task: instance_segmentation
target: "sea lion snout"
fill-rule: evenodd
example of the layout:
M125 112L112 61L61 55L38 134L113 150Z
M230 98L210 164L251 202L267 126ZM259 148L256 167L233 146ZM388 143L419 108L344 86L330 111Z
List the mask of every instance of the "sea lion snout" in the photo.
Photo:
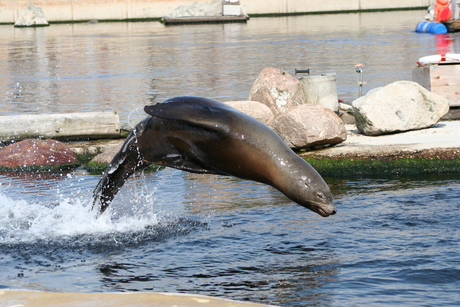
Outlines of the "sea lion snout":
M309 201L305 207L315 212L323 217L327 217L331 215L335 215L337 212L336 208L333 203L333 198L332 194L328 188L324 189L318 190L309 195L313 198L310 202Z
M323 204L325 203L313 203L309 209L317 213L323 217L327 217L331 215L335 215L337 212L337 211L334 205L331 203Z
M329 215L327 216L334 215L338 212L337 211L334 205L330 204L332 205L327 206L330 208L326 208L329 210L323 210Z
M335 215L337 212L335 205L333 203L333 197L330 191L328 190L326 193L326 195L324 192L320 191L317 192L317 197L322 200L323 200L323 203L321 205L322 210L327 216L331 215Z

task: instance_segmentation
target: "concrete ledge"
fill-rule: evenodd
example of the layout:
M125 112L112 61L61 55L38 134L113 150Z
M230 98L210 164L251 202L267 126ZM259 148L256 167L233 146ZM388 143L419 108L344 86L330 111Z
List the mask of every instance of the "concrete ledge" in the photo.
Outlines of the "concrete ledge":
M437 152L445 150L454 153L460 151L460 121L443 121L430 128L378 136L366 136L360 133L354 125L346 125L347 133L347 140L338 146L317 150L313 150L299 153L302 157L311 156L338 158L343 158L371 156L377 158L383 158L393 156L406 156L412 154L435 150ZM88 154L92 155L100 153L112 146L117 146L125 140L123 139L107 140L84 141L70 142L66 144L77 154Z
M302 156L311 156L335 158L372 157L381 158L391 156L407 156L411 154L423 152L436 149L437 152L444 150L454 154L460 152L460 121L442 121L430 128L378 136L366 136L360 133L354 125L346 125L347 131L347 140L340 145L320 150L311 151L302 153Z
M7 302L7 306L49 307L58 306L74 307L93 306L103 307L128 306L145 306L168 307L174 306L193 307L258 307L269 306L253 303L240 302L198 295L167 293L135 292L113 293L57 293L22 290L0 290L0 301Z
M88 138L93 139L120 137L121 129L120 131L119 115L115 112L88 112L84 113L44 114L27 114L12 116L0 116L0 143L6 143L31 138L46 138L63 139L67 140Z

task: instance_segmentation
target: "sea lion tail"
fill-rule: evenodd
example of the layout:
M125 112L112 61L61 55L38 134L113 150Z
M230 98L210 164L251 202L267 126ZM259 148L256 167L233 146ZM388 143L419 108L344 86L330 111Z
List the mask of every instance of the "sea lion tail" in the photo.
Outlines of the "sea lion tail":
M131 133L128 137L119 152L113 158L93 192L93 199L92 210L97 210L97 214L96 217L98 217L105 211L121 188L124 184L126 179L131 176L135 172L144 168L151 164L141 159L137 145L135 133Z

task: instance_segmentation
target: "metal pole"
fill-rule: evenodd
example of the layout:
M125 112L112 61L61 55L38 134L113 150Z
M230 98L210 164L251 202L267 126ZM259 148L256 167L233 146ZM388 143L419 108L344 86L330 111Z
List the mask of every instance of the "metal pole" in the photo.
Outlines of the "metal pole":
M363 64L357 64L356 66L355 64L356 70L356 72L360 74L359 79L359 97L363 96L362 95L363 79L363 72L362 65L365 65Z

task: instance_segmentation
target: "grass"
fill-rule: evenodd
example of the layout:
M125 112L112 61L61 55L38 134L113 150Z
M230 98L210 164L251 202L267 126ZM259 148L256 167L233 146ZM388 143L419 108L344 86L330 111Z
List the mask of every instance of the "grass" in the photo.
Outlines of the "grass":
M333 177L349 177L367 175L371 176L378 175L385 175L383 176L393 175L397 176L402 175L437 174L460 173L460 158L449 160L439 159L407 158L397 159L389 161L384 161L373 159L332 159L326 158L322 159L312 158L304 158L308 163L318 171L322 176Z
M28 166L8 167L0 166L0 172L9 172L13 173L17 172L40 173L55 173L59 172L68 171L76 168L79 166L77 162L72 164L50 165L32 165Z
M434 158L430 159L418 158L404 158L387 161L383 161L376 159L352 159L348 158L340 159L320 158L306 157L305 160L323 176L330 177L382 176L396 176L411 175L434 174L460 174L460 157L450 160ZM86 155L77 155L77 162L72 164L37 166L39 165L25 166L21 166L14 168L4 167L0 167L0 172L16 172L49 173L67 171L80 167L86 169L89 173L99 175L103 173L108 165L104 163L95 163L91 161L94 156ZM153 164L144 170L150 172L158 171L164 167Z
M77 161L78 162L70 164L54 165L32 165L28 166L8 167L0 166L0 172L9 173L21 172L34 173L55 173L69 171L81 167L88 171L91 174L98 175L102 174L105 170L109 164L103 163L96 163L91 161L95 155L76 155ZM149 166L143 171L150 172L154 172L164 168L165 167L153 164Z

